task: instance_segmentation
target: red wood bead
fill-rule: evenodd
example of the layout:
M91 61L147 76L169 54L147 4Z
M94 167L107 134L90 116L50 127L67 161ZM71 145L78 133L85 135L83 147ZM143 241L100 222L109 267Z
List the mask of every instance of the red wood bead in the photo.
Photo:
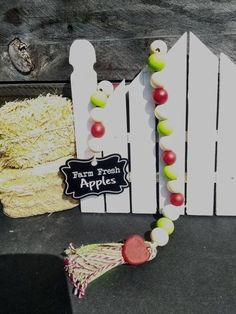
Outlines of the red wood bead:
M105 128L103 124L100 122L94 122L91 128L91 134L95 137L99 138L103 136L105 132Z
M122 248L122 255L124 259L125 262L132 265L139 265L144 263L148 261L150 256L149 250L148 249L145 243L145 240L140 236L136 234L134 234L129 237L125 242Z
M176 160L176 155L173 151L169 150L167 150L163 152L162 155L162 159L165 164L170 165L174 164Z
M170 197L170 201L172 205L176 206L180 206L184 204L184 197L182 193L171 193Z
M153 98L155 102L157 105L161 105L165 103L168 99L168 94L166 90L162 87L157 87L159 88L154 89L153 94Z

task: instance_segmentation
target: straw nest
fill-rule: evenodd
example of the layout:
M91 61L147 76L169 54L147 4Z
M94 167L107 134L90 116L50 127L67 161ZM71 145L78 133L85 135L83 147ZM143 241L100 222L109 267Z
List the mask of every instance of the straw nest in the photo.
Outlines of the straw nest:
M58 171L60 166L64 164L66 160L75 156L75 144L72 105L70 100L63 97L52 95L49 95L23 101L6 103L0 110L0 199L3 205L3 209L4 213L11 217L24 217L46 213L50 213L75 207L78 203L71 199L64 196L62 179Z

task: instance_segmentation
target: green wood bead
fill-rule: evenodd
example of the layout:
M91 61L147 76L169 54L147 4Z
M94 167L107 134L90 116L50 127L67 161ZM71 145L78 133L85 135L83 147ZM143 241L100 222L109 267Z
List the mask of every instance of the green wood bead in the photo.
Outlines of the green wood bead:
M172 169L171 165L167 165L163 167L163 175L169 180L176 180L177 178L177 174L175 174L172 170Z
M159 134L168 136L172 134L173 133L173 129L169 126L167 120L162 120L161 122L160 120L157 126L157 130Z
M174 224L169 218L163 217L159 219L158 219L156 223L156 227L162 228L169 234L167 235L171 235L173 233L174 229Z
M160 71L164 69L166 65L166 62L164 58L165 57L158 53L152 53L148 58L147 62L149 67L154 71Z
M90 99L90 100L93 105L93 106L97 107L101 107L102 108L106 106L107 101L108 97L106 95L103 91L97 91L93 93Z

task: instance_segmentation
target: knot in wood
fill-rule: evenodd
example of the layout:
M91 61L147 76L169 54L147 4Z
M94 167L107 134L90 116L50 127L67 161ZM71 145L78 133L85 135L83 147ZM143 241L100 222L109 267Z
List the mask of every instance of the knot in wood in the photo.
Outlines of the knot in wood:
M34 69L34 65L28 49L27 45L17 38L16 38L10 42L8 48L8 52L12 63L17 70L23 74L29 74Z

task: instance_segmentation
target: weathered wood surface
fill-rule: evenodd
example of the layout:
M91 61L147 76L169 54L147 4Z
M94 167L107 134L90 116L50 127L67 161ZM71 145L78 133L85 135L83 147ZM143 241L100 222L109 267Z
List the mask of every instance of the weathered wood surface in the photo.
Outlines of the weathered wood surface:
M88 38L94 45L97 52L97 61L96 68L98 72L98 79L119 80L125 78L130 81L137 74L144 64L150 42L155 38L163 38L171 46L186 31L192 31L215 53L223 52L236 61L236 1L212 0L208 1L162 0L131 0L101 1L89 0L85 1L69 0L41 0L37 1L25 0L1 0L0 5L0 81L24 80L53 81L60 81L69 80L71 69L68 59L70 45L75 38ZM8 45L14 38L18 38L28 46L27 50L33 60L34 68L29 74L23 74L17 71L10 59L8 52Z

